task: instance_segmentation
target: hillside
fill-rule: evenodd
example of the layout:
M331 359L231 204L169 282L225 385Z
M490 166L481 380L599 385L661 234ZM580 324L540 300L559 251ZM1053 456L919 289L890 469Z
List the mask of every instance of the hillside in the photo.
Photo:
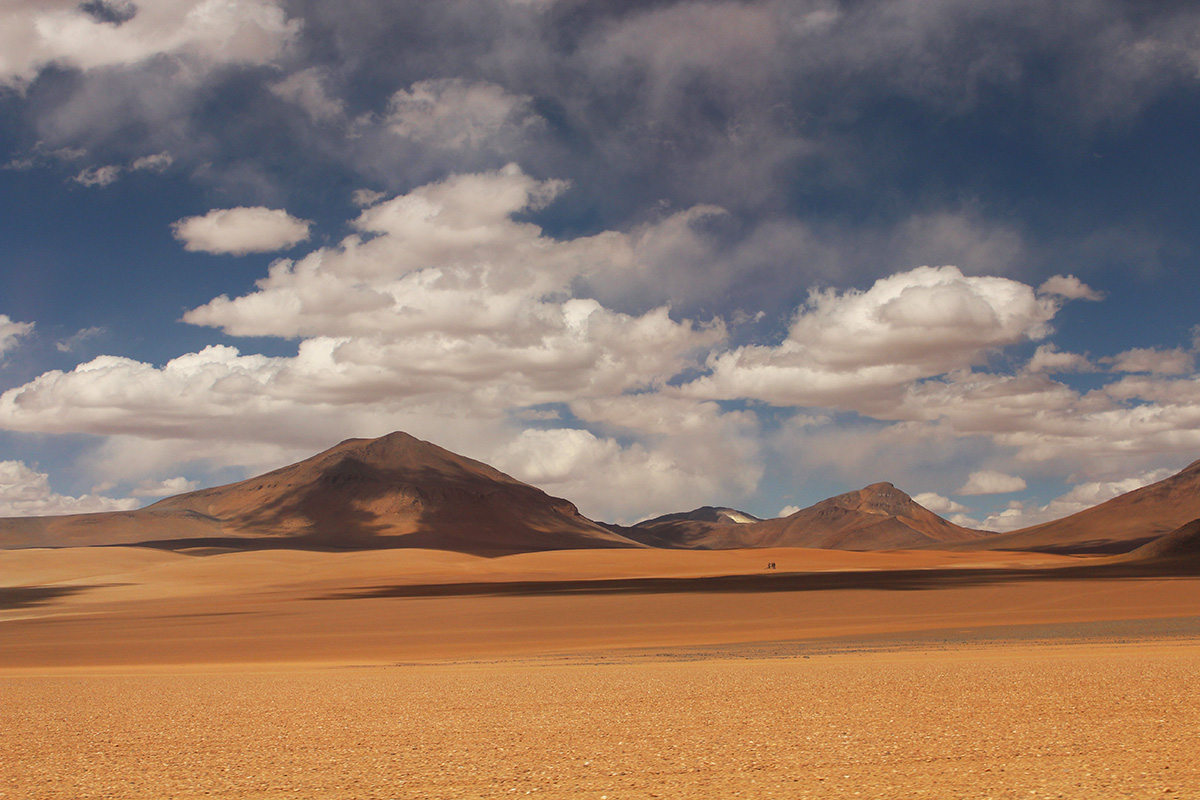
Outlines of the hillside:
M399 432L373 440L351 439L313 457L244 481L172 497L134 512L0 520L0 545L11 547L151 543L172 547L199 546L263 547L284 546L348 549L387 547L421 547L487 554L588 547L632 547L641 546L583 517L570 502L550 496L491 467Z
M1200 461L1196 461L1178 473L1161 481L1132 491L1085 510L1064 518L992 537L965 547L1066 553L1125 553L1166 534L1195 519L1200 518Z
M640 523L632 529L621 529L625 535L662 547L701 549L791 547L854 550L900 549L966 541L987 535L954 525L916 503L912 498L889 483L877 483L860 490L833 497L783 518L735 523L731 517L703 520L703 508L686 515L670 515Z

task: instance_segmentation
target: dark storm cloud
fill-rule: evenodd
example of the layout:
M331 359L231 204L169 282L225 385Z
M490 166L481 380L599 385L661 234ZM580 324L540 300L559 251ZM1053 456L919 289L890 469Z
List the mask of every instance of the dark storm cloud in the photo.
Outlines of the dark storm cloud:
M79 10L100 22L112 24L118 26L132 19L138 12L137 6L131 2L105 2L105 0L89 0L78 6Z
M1096 242L1111 230L1136 230L1138 244L1122 262L1157 257L1195 226L1194 214L1181 210L1172 179L1180 159L1195 160L1185 139L1163 140L1155 115L1196 107L1200 13L1187 4L936 0L897 2L379 2L355 0L343 3L293 2L285 15L304 24L267 65L229 65L197 73L182 56L47 77L30 89L28 145L86 146L101 163L169 151L180 166L245 201L285 203L319 183L348 197L355 187L397 193L456 172L494 169L514 161L535 177L567 179L573 187L536 219L556 236L634 227L702 204L719 206L725 214L701 214L688 223L708 245L663 246L661 275L595 291L695 306L734 287L735 304L791 303L810 282L847 276L857 282L922 263L956 263L969 273L1050 273L1062 259L1083 272L1098 249L1064 250L1063 242ZM1136 205L1114 203L1115 187L1141 182L1149 198ZM421 102L438 110L423 122L410 118ZM91 13L130 7L109 2ZM1121 156L1139 154L1136 170Z

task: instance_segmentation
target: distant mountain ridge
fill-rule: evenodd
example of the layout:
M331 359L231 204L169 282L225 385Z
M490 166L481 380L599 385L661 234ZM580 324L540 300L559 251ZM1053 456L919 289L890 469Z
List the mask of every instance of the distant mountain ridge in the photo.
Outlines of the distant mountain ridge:
M170 497L137 511L60 516L0 519L0 548L136 544L176 549L289 547L322 549L431 548L490 555L558 549L655 547L677 549L718 549L786 547L856 550L925 548L1019 550L1072 553L1139 553L1146 558L1191 557L1199 534L1187 525L1200 518L1200 460L1173 476L1065 518L1002 535L960 527L929 511L891 483L881 482L833 497L781 518L764 520L733 508L708 506L624 526L599 523L584 517L569 500L553 497L492 467L398 431L377 439L350 439L312 457L244 481Z
M704 506L688 512L673 513L640 522L630 527L613 527L627 537L654 547L678 549L726 549L726 541L736 541L736 527L761 522L760 518L733 508Z
M772 547L802 547L851 550L902 549L973 540L990 535L955 525L926 509L890 483L875 483L860 490L836 496L782 518L744 522L723 521L710 511L729 510L704 508L685 514L660 517L620 530L626 536L659 547L694 549L722 549Z

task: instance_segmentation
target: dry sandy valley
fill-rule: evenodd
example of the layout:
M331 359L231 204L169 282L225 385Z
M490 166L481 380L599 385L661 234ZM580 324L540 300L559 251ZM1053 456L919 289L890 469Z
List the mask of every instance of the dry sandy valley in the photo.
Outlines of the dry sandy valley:
M580 798L699 797L1196 797L1200 787L1200 577L1185 570L1147 570L1097 558L997 552L847 552L791 549L717 551L604 550L531 553L495 558L417 550L335 553L269 550L199 556L140 547L0 551L4 603L0 615L0 798L369 798L538 796Z

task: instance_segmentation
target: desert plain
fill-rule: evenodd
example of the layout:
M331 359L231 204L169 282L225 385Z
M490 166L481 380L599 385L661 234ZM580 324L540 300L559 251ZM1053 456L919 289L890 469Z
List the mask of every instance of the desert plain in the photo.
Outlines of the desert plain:
M632 549L570 550L485 557L447 551L400 549L356 552L167 550L139 546L0 550L0 798L379 798L536 796L574 798L717 797L1200 797L1200 574L1103 556L994 551L843 551L784 548L718 551Z

